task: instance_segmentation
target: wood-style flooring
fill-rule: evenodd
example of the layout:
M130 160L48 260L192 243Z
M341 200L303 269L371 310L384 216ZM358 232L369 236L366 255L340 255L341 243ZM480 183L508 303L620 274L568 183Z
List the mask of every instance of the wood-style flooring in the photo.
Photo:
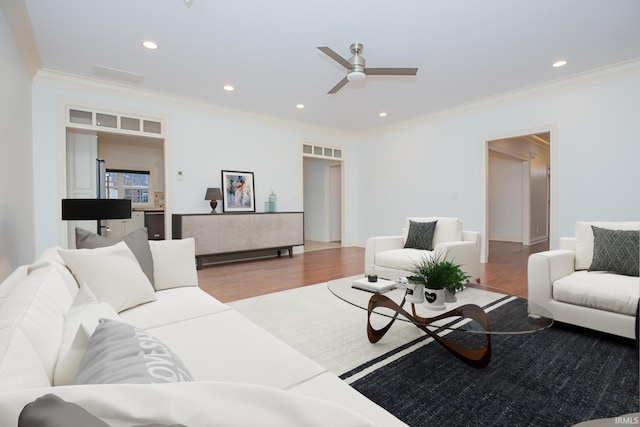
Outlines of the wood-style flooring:
M223 302L227 302L318 283L353 275L363 274L364 264L364 247L345 247L341 248L315 250L295 255L292 259L285 256L207 266L198 271L199 284L202 289ZM545 242L525 247L519 243L491 241L489 245L489 262L481 265L481 287L487 287L523 297L527 296L527 261L529 254L546 250L549 244Z

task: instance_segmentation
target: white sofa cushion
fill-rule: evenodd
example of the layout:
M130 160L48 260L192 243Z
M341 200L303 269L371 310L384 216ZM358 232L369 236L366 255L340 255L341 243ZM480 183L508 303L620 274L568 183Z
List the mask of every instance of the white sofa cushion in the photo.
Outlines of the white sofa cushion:
M149 329L149 333L153 334L175 352L189 369L195 381L228 381L257 384L286 389L326 371L324 367L308 358L249 320L233 309L222 312L156 328Z
M144 227L138 229L121 238L114 239L104 237L100 235L78 227L75 228L76 238L76 249L94 249L113 245L123 240L131 250L149 281L154 285L154 269L152 256L148 239L147 229Z
M230 307L213 298L201 289L197 287L185 287L181 288L174 288L156 292L157 300L151 304L144 304L122 312L118 314L123 320L141 329L148 329L182 321L186 319L196 318L223 311L230 310Z
M413 264L426 257L430 259L433 255L433 252L424 250L409 248L405 248L403 249L397 249L380 252L375 257L375 264L378 266L399 270L410 271Z
M63 339L55 369L53 382L55 386L72 384L81 360L87 348L91 336L95 330L101 318L118 319L117 312L107 303L99 303L87 285L83 283L80 287L75 299L65 316L65 322L63 334Z
M441 217L406 217L405 226L403 229L403 246L405 245L407 238L410 225L410 221L419 222L430 222L437 221L432 243L434 247L439 244L449 242L458 241L462 241L462 229L463 225L462 220L457 218Z
M39 355L36 351L30 340L19 327L0 329L0 393L9 392L14 392L19 390L43 387L50 387L51 381L40 359Z
M22 345L26 345L19 336L23 335L33 348L48 379L50 384L53 379L55 366L62 341L65 320L64 315L70 306L72 301L65 284L58 271L51 266L47 266L33 271L7 296L0 307L0 330L5 331L4 335L10 340L17 339ZM13 349L5 349L6 355L0 354L0 360L4 359L8 354L12 354ZM33 352L22 349L28 356ZM40 369L36 365L30 369Z
M640 292L640 279L637 277L625 276L611 273L599 272L578 271L553 282L553 299L563 302L627 315L635 316Z
M78 283L86 282L99 301L110 303L115 310L119 312L138 305L156 300L154 289L128 246L123 241L111 246L93 249L59 250L60 254L75 277Z
M576 253L575 270L586 270L590 267L593 257L594 237L591 226L594 226L607 229L622 230L640 230L640 221L620 222L588 222L581 221L576 222L575 235Z
M216 425L226 427L267 426L290 427L366 427L395 425L384 423L384 419L375 424L347 407L350 402L343 402L339 405L329 401L296 393L248 384L213 382L184 382L165 384L112 384L93 386L69 386L56 388L55 394L66 401L75 403L113 427L126 427L146 425L179 423L191 427ZM19 415L26 404L47 393L52 393L51 389L36 389L0 396L0 426L17 426Z
M149 241L154 265L155 289L161 290L178 287L191 286L198 286L197 272L195 266L195 238L185 238L185 239Z
M58 246L46 249L32 264L28 266L28 270L30 271L50 265L57 269L63 278L72 298L74 297L78 290L78 284L73 275L66 266L64 261L58 252L62 248Z

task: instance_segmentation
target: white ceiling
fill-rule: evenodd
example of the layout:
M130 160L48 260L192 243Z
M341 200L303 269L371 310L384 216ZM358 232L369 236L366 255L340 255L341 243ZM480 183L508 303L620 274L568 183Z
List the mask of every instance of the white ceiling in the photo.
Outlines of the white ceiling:
M560 79L615 64L640 58L640 0L361 0L268 0L193 0L190 8L181 0L25 0L43 68L191 98L221 106L353 133L363 132L417 118L483 98ZM368 67L419 67L418 76L368 76L364 82L350 83L333 96L325 93L346 75L343 68L315 47L328 46L348 59L350 44L357 41L363 44ZM147 38L159 43L159 49L150 52L140 46ZM95 66L125 71L108 77ZM561 58L569 62L564 68L554 68L550 65ZM221 88L232 83L237 90L228 93ZM302 110L295 109L298 102L307 106ZM384 119L377 115L382 111L389 113Z

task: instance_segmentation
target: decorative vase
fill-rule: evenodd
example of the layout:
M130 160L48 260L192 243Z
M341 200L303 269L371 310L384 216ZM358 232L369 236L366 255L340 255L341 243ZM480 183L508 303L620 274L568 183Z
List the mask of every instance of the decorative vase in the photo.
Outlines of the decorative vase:
M425 287L423 291L424 297L423 306L428 309L433 310L445 310L445 289L430 289Z
M406 285L406 302L417 304L424 302L424 295L423 291L424 287L422 284L418 284L409 282Z
M445 289L445 303L452 303L457 302L457 298L455 294L447 289Z

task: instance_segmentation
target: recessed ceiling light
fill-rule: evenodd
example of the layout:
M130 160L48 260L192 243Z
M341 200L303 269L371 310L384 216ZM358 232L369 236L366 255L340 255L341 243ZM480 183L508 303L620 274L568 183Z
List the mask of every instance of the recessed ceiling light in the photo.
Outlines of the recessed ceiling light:
M158 46L155 42L148 40L147 41L143 41L142 45L146 48L152 50L154 50L158 48Z
M224 85L223 89L226 91L234 91L235 87L229 84L225 85Z
M387 115L387 113L386 112L382 112L378 114L380 118L381 117L386 117Z
M567 64L567 61L565 60L560 60L553 63L553 67L557 67L555 68L561 67Z
M305 107L305 105L303 104L297 104L296 107L298 109L304 109Z

